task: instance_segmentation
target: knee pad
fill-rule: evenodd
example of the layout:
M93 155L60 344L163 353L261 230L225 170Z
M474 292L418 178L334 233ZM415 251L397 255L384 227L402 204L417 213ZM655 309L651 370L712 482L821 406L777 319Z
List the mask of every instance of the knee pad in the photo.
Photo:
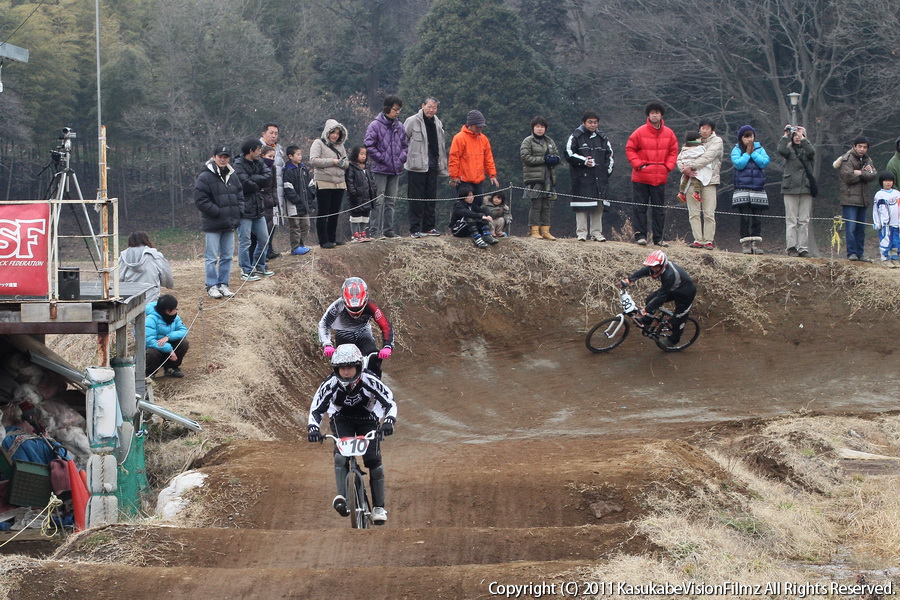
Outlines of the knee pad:
M382 465L382 460L380 457L369 459L364 456L363 459L364 466L373 471L381 469Z

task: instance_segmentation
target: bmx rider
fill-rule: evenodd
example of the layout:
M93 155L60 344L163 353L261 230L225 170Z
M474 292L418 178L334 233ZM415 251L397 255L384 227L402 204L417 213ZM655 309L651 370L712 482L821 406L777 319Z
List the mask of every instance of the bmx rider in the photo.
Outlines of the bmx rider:
M668 260L667 256L662 250L656 250L648 255L642 267L623 280L623 284L630 285L639 279L649 276L660 281L660 288L646 298L645 307L641 312L640 322L646 326L654 321L650 315L665 303L671 301L675 302L674 314L670 322L672 326L672 334L664 343L670 346L676 346L680 341L686 320L696 294L696 287L689 275L683 268Z

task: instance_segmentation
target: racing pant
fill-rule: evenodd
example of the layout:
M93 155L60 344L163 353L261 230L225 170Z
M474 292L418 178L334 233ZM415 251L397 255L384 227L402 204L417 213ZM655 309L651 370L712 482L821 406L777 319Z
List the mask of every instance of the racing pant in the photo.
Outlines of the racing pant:
M685 289L680 289L671 291L666 293L661 290L652 293L647 297L645 305L647 312L651 312L667 302L674 301L675 305L673 312L673 316L670 321L672 332L670 338L671 344L676 344L680 341L684 327L684 325L688 318L689 312L696 294L696 286L692 285Z

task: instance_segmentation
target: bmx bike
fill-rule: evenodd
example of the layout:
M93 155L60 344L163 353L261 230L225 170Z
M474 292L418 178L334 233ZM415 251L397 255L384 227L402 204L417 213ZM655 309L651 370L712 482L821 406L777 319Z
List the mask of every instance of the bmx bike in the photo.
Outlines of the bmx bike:
M356 458L364 455L370 443L377 437L383 436L380 428L372 431L363 436L355 436L340 438L330 434L321 434L321 442L326 438L333 440L338 452L343 456L349 458L348 473L346 477L347 502L350 515L350 524L352 529L367 529L373 525L372 510L366 490L365 483L366 472L361 469Z
M632 323L641 330L643 335L653 340L658 347L668 352L676 352L691 346L699 336L701 329L697 320L689 316L685 322L680 341L675 345L669 345L668 339L672 332L671 320L674 315L671 311L661 308L649 315L654 319L651 323L646 325L640 322L638 316L640 312L626 286L622 286L619 291L619 300L623 311L613 317L602 320L591 328L587 334L585 341L587 348L594 353L603 353L618 347L627 338Z

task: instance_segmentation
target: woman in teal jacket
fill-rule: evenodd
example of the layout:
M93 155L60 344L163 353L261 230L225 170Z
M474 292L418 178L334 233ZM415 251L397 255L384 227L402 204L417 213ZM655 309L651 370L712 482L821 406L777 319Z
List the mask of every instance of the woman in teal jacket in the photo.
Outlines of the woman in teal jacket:
M162 367L167 376L180 378L184 376L180 367L189 347L186 337L188 330L178 315L177 310L178 301L173 295L161 295L158 300L147 305L146 310L145 332L146 338L146 375L149 376Z

